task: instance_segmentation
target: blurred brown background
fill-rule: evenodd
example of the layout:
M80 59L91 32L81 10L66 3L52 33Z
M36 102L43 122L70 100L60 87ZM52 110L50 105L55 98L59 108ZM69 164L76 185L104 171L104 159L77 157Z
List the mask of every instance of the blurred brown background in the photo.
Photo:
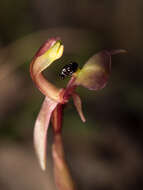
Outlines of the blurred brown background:
M83 107L87 120L84 125L80 120L72 102L65 108L64 117L63 135L66 154L70 169L77 184L79 189L86 190L118 190L131 189L129 190L143 189L143 125L143 103L142 99L143 95L142 79L143 71L143 0L74 0L70 1L64 0L1 0L0 3L0 190L55 190L53 178L51 155L52 132L50 128L48 135L48 168L46 173L41 172L34 152L32 139L33 137L33 126L41 104L44 97L35 87L32 82L29 73L29 64L34 54L41 44L51 36L60 36L65 46L64 56L56 63L52 65L46 73L48 79L54 82L57 86L62 87L66 85L68 79L63 81L59 79L59 74L62 66L68 63L72 60L77 61L81 67L91 55L103 49L109 49L124 48L128 50L128 54L112 56L112 73L108 84L105 89L95 92L89 91L81 87L77 89L83 101Z

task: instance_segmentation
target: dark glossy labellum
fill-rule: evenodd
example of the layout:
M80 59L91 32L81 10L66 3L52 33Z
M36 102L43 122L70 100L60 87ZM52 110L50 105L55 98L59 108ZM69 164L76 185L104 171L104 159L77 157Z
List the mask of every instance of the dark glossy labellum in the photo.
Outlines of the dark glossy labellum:
M61 71L60 76L62 79L65 79L65 77L70 76L75 72L76 72L78 68L78 64L75 62L71 62L71 63L64 66Z

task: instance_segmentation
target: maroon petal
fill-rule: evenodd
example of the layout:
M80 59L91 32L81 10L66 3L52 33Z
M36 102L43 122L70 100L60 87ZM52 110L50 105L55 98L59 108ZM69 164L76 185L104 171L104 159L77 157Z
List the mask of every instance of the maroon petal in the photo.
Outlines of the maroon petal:
M86 120L83 114L82 107L82 103L80 98L78 94L74 93L72 95L74 103L75 106L80 117L83 122L87 121Z
M49 124L51 116L53 111L57 105L58 103L52 100L47 97L46 97L44 101L39 114L36 121L34 129L34 144L35 148L39 161L40 165L43 171L44 170L46 169L46 147L47 141L46 143L47 135L47 131Z

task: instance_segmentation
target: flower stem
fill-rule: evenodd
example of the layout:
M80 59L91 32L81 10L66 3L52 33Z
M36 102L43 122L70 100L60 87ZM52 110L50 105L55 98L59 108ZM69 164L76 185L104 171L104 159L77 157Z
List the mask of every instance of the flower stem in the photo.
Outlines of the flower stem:
M65 160L64 150L63 145L61 133L58 133L54 135L54 142L52 148L52 152L54 167L54 174L56 186L58 190L76 190L76 186L73 180L67 164Z
M61 132L62 126L62 119L63 105L62 104L58 104L56 108L54 110L52 116L52 123L54 134Z

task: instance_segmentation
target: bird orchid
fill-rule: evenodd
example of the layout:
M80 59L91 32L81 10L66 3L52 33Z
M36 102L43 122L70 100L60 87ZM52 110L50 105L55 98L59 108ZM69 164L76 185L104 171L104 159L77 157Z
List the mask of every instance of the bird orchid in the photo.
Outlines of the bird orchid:
M30 72L32 79L38 88L45 96L44 101L38 116L35 123L34 132L34 142L35 148L39 161L42 170L46 170L46 156L47 132L50 121L50 119L52 123L53 129L55 135L61 132L62 124L62 116L63 104L68 103L69 98L72 97L74 104L81 119L84 123L86 121L82 111L82 105L81 100L79 96L75 91L76 87L80 85L87 88L91 90L98 90L104 88L108 81L111 69L111 56L118 53L122 53L127 52L123 49L108 51L104 50L92 56L85 64L82 69L78 69L77 71L73 73L66 87L60 89L55 86L51 83L43 76L42 71L43 71L52 64L55 60L59 59L62 55L64 50L64 47L59 37L55 38L51 38L43 44L33 58L30 65Z

